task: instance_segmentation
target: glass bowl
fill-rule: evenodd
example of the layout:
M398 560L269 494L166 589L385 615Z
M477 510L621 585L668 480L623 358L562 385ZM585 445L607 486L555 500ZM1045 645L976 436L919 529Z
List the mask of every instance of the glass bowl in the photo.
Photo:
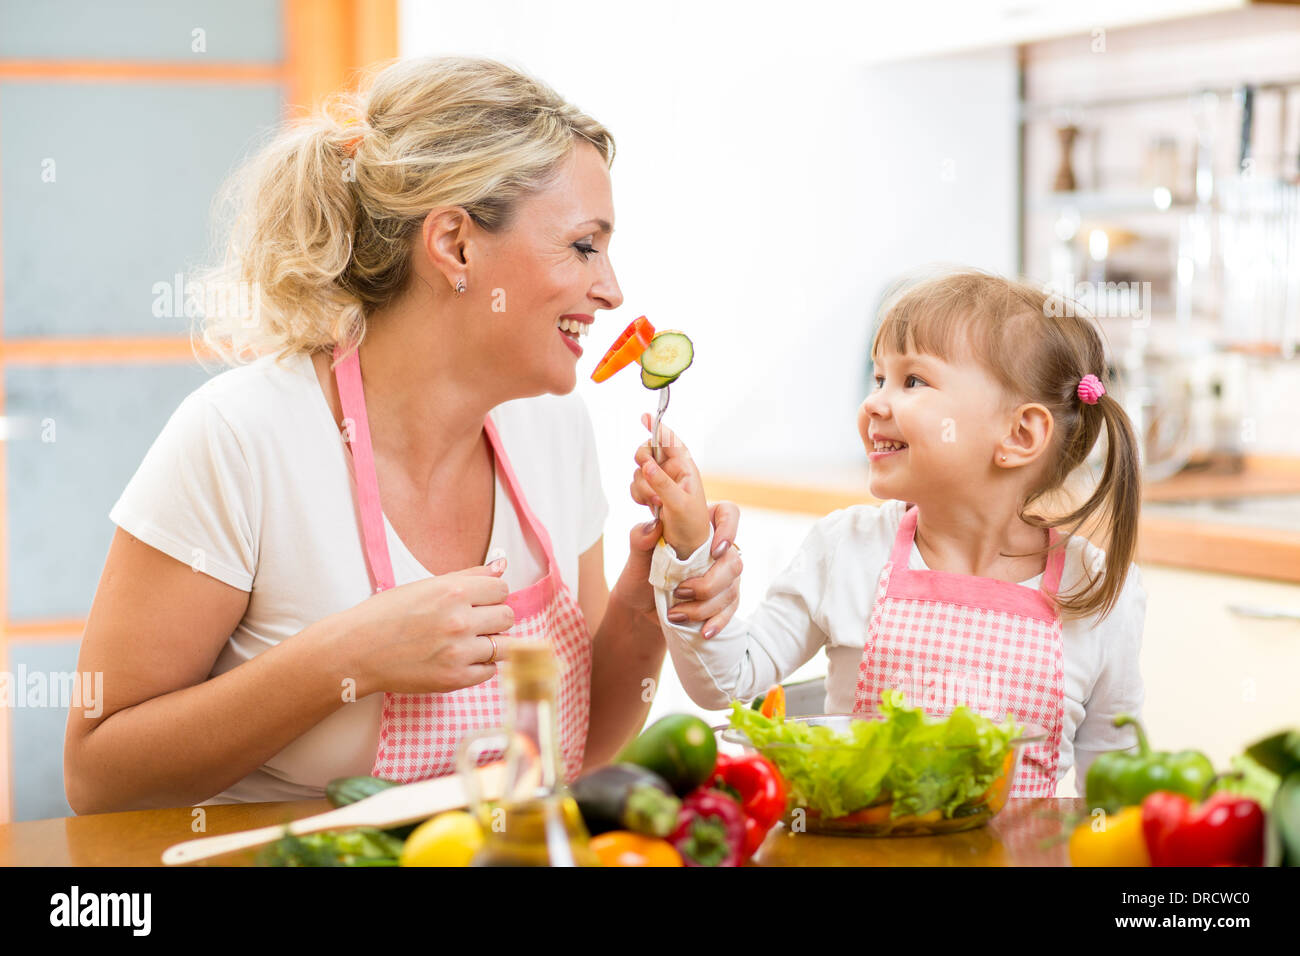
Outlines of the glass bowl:
M954 808L947 817L940 809L919 816L892 815L893 804L889 794L880 801L838 817L825 817L816 810L796 805L792 789L791 805L783 821L789 831L819 834L876 837L947 834L984 826L1002 809L1014 785L1025 746L1045 740L1048 735L1044 729L1035 725L1022 725L1022 733L1011 741L1003 771L986 791L977 798ZM725 726L713 728L722 741L759 753L771 760L789 781L807 773L805 769L793 774L786 767L792 764L800 768L808 766L810 756L823 752L829 756L860 750L854 746L827 744L774 743L755 747L742 731ZM880 715L824 714L786 718L786 722L828 727L837 732L845 731L854 720L883 720ZM951 756L952 747L934 747L937 766L942 756Z

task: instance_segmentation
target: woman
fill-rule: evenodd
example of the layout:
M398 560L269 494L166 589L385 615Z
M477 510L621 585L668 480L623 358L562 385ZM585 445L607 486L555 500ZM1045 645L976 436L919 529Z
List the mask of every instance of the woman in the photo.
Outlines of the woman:
M592 428L575 389L579 339L597 312L623 302L607 251L614 220L608 169L614 148L609 132L533 79L491 60L443 58L400 62L385 70L342 122L328 115L275 141L242 176L230 256L209 284L251 283L256 313L206 315L203 338L232 362L258 356L200 386L174 413L110 515L118 524L81 646L79 669L104 672L104 714L95 720L71 710L64 753L66 794L75 812L320 796L330 778L374 772L405 781L450 771L459 737L502 718L497 663L509 653L506 632L549 639L566 667L558 713L567 772L608 761L639 728L648 712L644 680L658 676L666 650L647 577L658 525L633 529L627 565L611 593L602 575L605 497L599 485ZM736 588L712 583L737 573L736 508L720 504L714 512L719 550L730 551L717 576L697 580L687 613L720 629L736 610Z

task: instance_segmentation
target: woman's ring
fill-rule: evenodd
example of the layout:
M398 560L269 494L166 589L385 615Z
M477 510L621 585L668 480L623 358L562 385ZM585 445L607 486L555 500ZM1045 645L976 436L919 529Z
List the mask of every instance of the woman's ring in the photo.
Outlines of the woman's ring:
M489 636L492 646L492 653L489 659L484 664L493 664L496 659L498 649L494 637Z

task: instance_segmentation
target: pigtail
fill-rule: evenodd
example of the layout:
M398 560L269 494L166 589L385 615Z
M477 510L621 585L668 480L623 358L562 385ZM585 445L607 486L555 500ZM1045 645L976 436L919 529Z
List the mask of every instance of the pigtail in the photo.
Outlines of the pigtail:
M1083 405L1082 414L1099 416L1106 433L1107 449L1102 474L1091 496L1076 510L1055 523L1067 525L1076 530L1094 516L1103 518L1109 530L1104 573L1099 577L1089 576L1088 582L1077 592L1057 597L1061 610L1072 616L1087 617L1099 612L1102 619L1113 609L1119 598L1136 551L1138 524L1141 502L1140 456L1135 434L1128 416L1120 403L1107 393L1099 397L1095 405ZM1087 428L1078 430L1080 435L1097 432Z

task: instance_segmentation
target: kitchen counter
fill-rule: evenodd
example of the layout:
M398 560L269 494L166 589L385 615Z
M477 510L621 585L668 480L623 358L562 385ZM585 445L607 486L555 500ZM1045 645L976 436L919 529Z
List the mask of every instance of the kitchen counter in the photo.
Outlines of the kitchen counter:
M1300 459L1256 457L1246 459L1239 468L1227 465L1182 473L1165 480L1144 485L1138 544L1137 563L1241 575L1300 583L1300 522L1288 523L1280 517L1300 507ZM820 515L853 505L881 503L867 493L869 466L865 462L783 463L714 468L704 476L706 493L711 501L730 500L744 507ZM1062 502L1080 501L1088 489L1078 486L1065 490ZM1104 549L1107 541L1099 529L1084 529L1085 536ZM1294 507L1277 505L1279 520L1271 523L1268 518L1271 502L1294 503ZM1249 508L1254 498L1261 507Z
M327 801L321 800L147 810L0 824L0 866L159 866L162 852L173 844L202 836L234 832L302 818L330 809ZM885 839L838 838L788 833L778 826L756 854L756 864L777 866L1068 866L1068 852L1064 842L1041 848L1041 841L1060 832L1063 817L1083 811L1084 801L1076 799L1013 799L987 827L946 836ZM257 850L248 850L213 858L198 865L243 866L253 864ZM204 830L196 833L192 828L198 808L204 811Z

